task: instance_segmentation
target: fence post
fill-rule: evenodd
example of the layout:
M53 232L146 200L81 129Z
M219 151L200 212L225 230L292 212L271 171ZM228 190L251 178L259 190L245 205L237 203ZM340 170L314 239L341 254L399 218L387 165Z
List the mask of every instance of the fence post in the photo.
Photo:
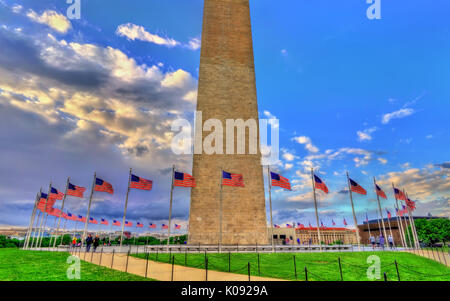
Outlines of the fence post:
M308 273L306 265L304 271L305 269L305 281L308 281Z
M174 257L174 255L172 259L172 264L171 277L171 281L173 281L174 271L174 259L175 261Z
M205 273L206 281L208 281L208 260L209 259L205 258Z
M257 253L258 267L258 274L260 277L260 255L261 254Z
M431 248L431 252L433 257L433 261L434 259L436 261L434 253L434 248Z
M438 262L441 263L440 254L439 256L439 252L437 249L436 251L438 259Z
M149 255L149 251L147 251L146 258L146 265L145 278L147 278L148 273L148 269Z
M388 281L387 278L386 272L384 272L384 281Z
M401 281L400 274L399 273L398 264L396 260L394 261L395 265L398 278L398 281Z
M251 273L250 266L250 262L248 262L248 281L250 281L250 271Z
M443 255L442 253L443 256L445 265L447 266L446 258L444 257L446 257L443 249L442 251Z
M228 255L228 272L231 272L231 253L229 250Z
M340 257L338 257L339 266L340 272L341 281L343 281L343 275L341 261Z
M298 280L297 274L296 263L296 257L294 254L293 259L294 265L295 279Z
M131 251L128 251L126 261L126 268L125 272L127 272L128 268L128 263L130 252Z

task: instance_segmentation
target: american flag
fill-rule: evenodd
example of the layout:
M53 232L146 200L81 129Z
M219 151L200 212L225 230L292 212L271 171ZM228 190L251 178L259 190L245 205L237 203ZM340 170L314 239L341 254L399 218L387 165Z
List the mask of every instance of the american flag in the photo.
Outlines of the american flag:
M277 186L286 189L291 190L291 186L289 181L290 180L286 178L277 173L271 172L271 185L273 186Z
M293 228L291 224L286 224L286 227L289 228Z
M314 175L314 185L316 189L319 189L323 191L327 194L330 192L325 184L318 176Z
M106 192L111 194L115 193L114 192L113 188L111 184L99 178L96 178L95 186L94 190L97 191L102 192Z
M162 224L162 229L168 229L168 226L164 224Z
M312 228L310 221L309 223L309 228Z
M101 218L101 224L106 225L108 225L109 224L107 220L103 218Z
M346 219L344 217L343 222L343 223L346 227L348 225Z
M305 226L301 223L296 223L298 224L298 228L305 228Z
M49 198L52 199L58 200L62 200L64 196L64 193L61 192L56 189L57 188L51 187Z
M61 210L56 208L48 208L47 212L48 214L53 216L58 217L61 215Z
M175 229L181 229L181 225L176 224L174 225Z
M392 216L390 211L386 209L387 215L389 220L390 218L391 220Z
M332 225L335 226L336 226L336 224L332 218Z
M196 183L194 178L189 174L175 171L174 176L174 186L183 187L196 187Z
M324 228L325 228L325 227L322 221L321 222L321 227Z
M95 224L98 224L98 221L91 217L90 216L89 223Z
M398 216L402 216L402 212L397 208L395 208L396 212L397 217Z
M143 224L142 224L139 222L137 222L136 225L136 227L143 228Z
M55 204L55 200L50 200L46 201L46 199L41 199L37 205L37 208L42 211L47 210L53 206Z
M406 202L406 204L410 210L414 210L416 209L415 202L411 200L408 197L405 202Z
M115 220L113 220L113 224L111 225L117 226L121 226L121 223L119 221Z
M67 219L74 221L78 220L77 219L72 213L68 212L67 213Z
M375 183L376 190L376 194L380 197L385 198L383 199L387 199L387 197L384 191L376 184Z
M243 176L240 174L234 174L223 171L222 174L222 185L237 187L244 187L244 185Z
M85 193L86 188L77 186L70 183L68 184L67 195L75 196L73 197L78 197L82 198L83 196L84 191Z
M394 188L395 199L396 198L398 200L406 200L406 196L405 195L400 189L396 188Z
M357 183L353 180L349 178L351 189L351 191L359 194L366 195L367 193L368 192Z
M131 227L133 224L131 222L127 221L125 221L125 226L127 227Z
M408 213L407 208L405 205L402 205L402 210L403 208L402 212L403 214L407 214Z
M81 216L83 215L78 215L78 217L77 221L84 222L86 222L86 217Z
M143 190L151 190L153 182L150 180L145 179L132 174L131 176L130 183L130 188L138 189Z
M274 224L274 228L280 228L280 226L276 224Z
M156 228L156 224L150 223L149 224L149 228L155 229Z

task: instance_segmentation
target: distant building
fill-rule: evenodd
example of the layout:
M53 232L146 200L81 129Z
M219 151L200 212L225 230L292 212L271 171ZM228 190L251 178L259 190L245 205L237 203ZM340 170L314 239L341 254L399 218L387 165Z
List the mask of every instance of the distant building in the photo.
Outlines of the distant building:
M319 244L318 233L316 227L305 227L301 228L273 228L273 233L274 245L283 245L287 244L292 245L308 245L310 244L315 245ZM354 244L357 242L356 235L356 231L351 229L335 227L324 227L320 229L321 241L326 244L332 244L339 241L344 244ZM272 228L268 228L269 238L269 243L271 243Z
M369 228L370 230L370 234L375 237L382 235L384 236L383 232L382 221L377 219L373 219L368 222L363 222L363 224L358 226L360 241L361 244L369 244ZM391 219L385 218L383 220L385 227L387 236L392 235L395 245L400 246L401 244L401 236L399 228L398 221L397 217L392 217ZM435 219L440 218L429 215L427 216L414 216L413 218L414 220L421 219ZM406 224L409 229L409 217L404 216L400 218L404 229ZM390 223L390 228L388 227Z

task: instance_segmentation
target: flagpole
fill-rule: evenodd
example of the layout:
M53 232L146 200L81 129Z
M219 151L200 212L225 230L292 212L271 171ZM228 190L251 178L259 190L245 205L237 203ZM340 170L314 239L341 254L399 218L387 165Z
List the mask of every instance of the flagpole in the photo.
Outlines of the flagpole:
M171 188L170 195L169 213L169 219L168 232L167 249L169 249L170 241L170 235L171 221L172 209L173 197L174 183L174 179L175 165L173 165L172 172Z
M39 227L39 230L38 234L36 247L40 246L40 237L42 229L43 219L44 221L44 214L45 216L45 220L48 213L46 216L47 210L47 205L51 190L52 184L52 182L50 182L47 197L45 203L43 214L41 219L41 223Z
M27 249L30 237L30 235L32 231L32 227L34 223L35 215L37 209L37 205L39 201L40 197L40 194L42 190L42 187L41 190L36 196L36 197L32 213L30 217L30 221L27 233L24 244L23 249Z
M416 228L415 223L415 221L413 215L413 211L411 210L410 209L408 205L407 207L410 213L410 215L412 218L412 222L414 234L416 238L416 242L417 242L416 244L417 248L420 248L420 244ZM409 199L408 193L407 195L406 193L406 197Z
M132 172L132 168L130 168L129 173L129 177L127 189L126 198L125 202L123 218L122 225L120 243L120 250L122 250L123 240L123 236L125 224L126 219L127 207L129 197L130 187L131 176Z
M35 247L37 247L36 240L37 242L37 237L36 233L38 230L38 226L40 222L42 213L43 212L39 210L38 213L38 217L36 222L34 226L34 233L32 237L31 245L31 249Z
M415 236L414 230L412 222L411 213L408 203L405 200L405 204L407 211L409 220L409 224L411 229L412 241L415 243L411 245L417 248L417 240ZM403 192L406 198L407 200L408 198L408 197L405 190L403 188ZM408 233L408 238L410 235L408 231Z
M223 177L223 169L221 166L220 179L220 189L219 208L219 253L221 252L222 238L222 225L223 215L222 217L223 198L222 194L223 190L223 185L222 181Z
M65 220L62 232L61 239L61 245L63 245L63 241L64 235L66 228L67 223L67 219L65 219Z
M408 225L408 221L406 217L404 220L405 225L404 229L405 241L406 243L406 234L408 234L407 239L408 237L409 246L412 247L413 247L413 246L410 235L409 236ZM407 214L407 212L403 212L402 216L403 218L403 215ZM406 199L406 196L404 192L404 190L403 189L403 193ZM406 205L406 200L405 203Z
M61 220L61 218L64 208L66 198L67 194L68 187L70 179L70 177L67 178L67 179L65 191L64 196L62 201L61 210L58 221L56 233L56 236L53 247L54 249L56 245L56 241L58 237L60 224Z
M94 176L92 185L91 190L88 207L85 223L84 228L83 234L81 240L81 247L83 247L85 238L86 238L87 231L90 215L90 211L92 200L92 198L94 191L96 183L96 172L94 172Z
M320 250L322 253L322 248L321 241L322 241L319 224L319 219L317 201L316 196L314 176L314 168L311 168L311 174L313 190L313 197L314 201L315 211L317 225L318 241Z
M394 235L393 237L391 225L390 223L390 219L388 215L387 217L388 223L390 234L391 238L392 236L393 246L395 246Z
M351 188L350 184L350 180L348 170L347 172L347 179L349 191L350 198L352 209L353 216L356 230L356 234L358 246L358 250L361 251L360 240L359 231L357 223L357 220L354 208L354 204L353 201Z
M369 235L369 240L370 242L371 233L370 229L368 215L366 210L366 219Z
M57 217L55 214L54 218L55 217L53 225L50 229L50 235L49 245L48 247L50 251L50 249L51 244L53 237L54 233L55 234L54 230L56 226Z
M381 206L380 202L380 198L377 192L377 185L375 177L374 176L374 181L375 189L377 197L379 211L381 219L383 230L385 238L385 242L387 242L387 234L384 222Z
M397 196L395 193L395 187L393 182L392 185L394 193L394 199L395 197L397 211L396 214L401 236L402 242L403 247L406 248L406 238L405 234L403 230L403 225L400 217L399 216L400 210L398 202Z
M46 225L47 220L48 216L48 212L45 216L43 225L41 235L39 239L39 243L38 248L41 248L43 239L44 237Z
M271 190L272 189L271 182L270 165L267 166L268 173L268 177L269 195L270 215L271 233L271 237L272 251L273 253L275 249L274 242L274 231L273 218L272 209Z

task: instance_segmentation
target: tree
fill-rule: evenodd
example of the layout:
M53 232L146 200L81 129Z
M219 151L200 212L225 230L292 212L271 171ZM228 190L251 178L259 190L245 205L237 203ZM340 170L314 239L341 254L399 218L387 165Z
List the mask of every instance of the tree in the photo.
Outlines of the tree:
M446 242L450 241L450 220L446 218L441 218L437 219L421 219L415 220L415 223L419 240L427 245L441 242L445 244Z

